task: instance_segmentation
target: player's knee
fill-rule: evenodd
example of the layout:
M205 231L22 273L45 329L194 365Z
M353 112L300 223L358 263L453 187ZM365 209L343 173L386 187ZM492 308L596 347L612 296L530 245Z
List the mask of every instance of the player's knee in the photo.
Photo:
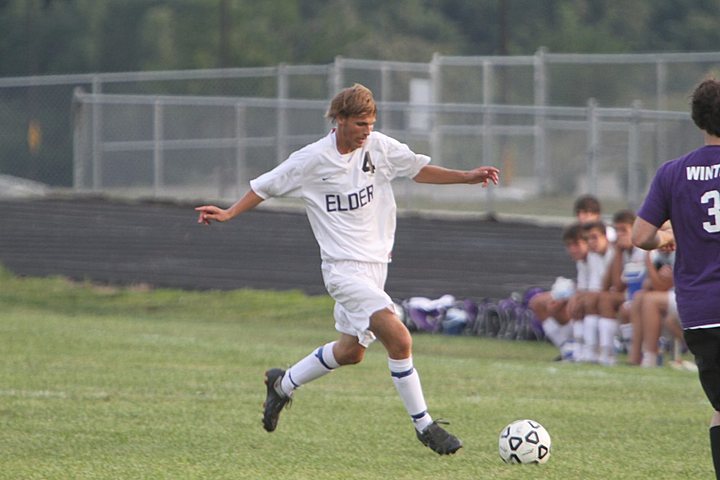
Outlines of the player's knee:
M610 296L606 295L602 295L598 300L598 304L597 305L599 313L602 316L608 317L612 316L614 310L614 305L613 300Z
M409 354L411 354L412 350L412 338L410 334L408 333L407 335L403 337L399 343L399 348L400 348L405 351Z
M371 318L371 328L373 332L383 344L391 358L407 358L411 355L412 349L412 337L408 329L400 320L395 313L388 309L384 309L375 313Z
M406 335L400 335L394 338L393 341L386 344L386 348L390 357L393 358L409 358L412 354L412 338L409 333Z
M548 304L551 299L549 292L542 292L535 295L530 299L528 306L537 316L547 316L546 312L548 308Z

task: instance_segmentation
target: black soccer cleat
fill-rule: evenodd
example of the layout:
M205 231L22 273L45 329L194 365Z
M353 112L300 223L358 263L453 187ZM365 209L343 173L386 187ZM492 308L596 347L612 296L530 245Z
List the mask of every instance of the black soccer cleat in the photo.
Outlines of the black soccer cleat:
M284 375L285 371L278 368L274 368L265 372L265 383L267 387L267 392L265 401L263 405L264 409L263 416L263 427L268 432L272 432L276 429L280 413L284 407L291 402L291 398L280 393L280 383Z
M442 428L438 423L438 421L434 421L421 432L416 430L417 438L426 446L435 452L441 455L446 455L453 454L463 446L462 441Z

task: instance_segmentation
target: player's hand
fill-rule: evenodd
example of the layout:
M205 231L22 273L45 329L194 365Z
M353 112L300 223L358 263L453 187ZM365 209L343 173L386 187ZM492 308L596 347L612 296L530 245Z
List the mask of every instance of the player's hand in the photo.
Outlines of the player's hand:
M211 221L224 222L230 218L226 210L220 208L216 206L207 205L205 206L196 207L195 210L199 212L198 221L201 224L210 225Z
M660 244L657 248L661 251L665 253L669 253L675 251L675 244L674 233L672 229L671 221L667 221L658 229L658 233Z
M470 171L471 175L470 181L467 183L474 184L481 183L484 188L491 182L496 185L498 184L499 180L499 174L500 172L498 168L490 166L482 166Z
M667 265L663 265L658 271L658 274L663 280L670 281L673 279L673 270L671 266Z

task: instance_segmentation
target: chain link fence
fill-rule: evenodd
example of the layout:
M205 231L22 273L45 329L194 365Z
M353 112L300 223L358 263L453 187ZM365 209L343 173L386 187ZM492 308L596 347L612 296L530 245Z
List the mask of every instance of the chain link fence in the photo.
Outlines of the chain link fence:
M380 109L376 128L409 144L416 151L431 154L434 163L460 169L490 163L503 169L502 186L485 190L465 186L428 188L399 181L396 186L399 206L412 209L435 208L489 212L569 215L572 200L578 193L594 193L610 207L637 206L657 166L699 145L703 139L688 117L688 96L697 82L715 71L720 52L641 55L599 55L551 54L541 49L536 55L507 57L453 57L437 55L428 64L337 58L333 64L236 69L70 75L0 79L0 176L35 181L47 189L149 198L233 200L246 189L248 180L278 164L292 151L325 134L330 126L323 117L329 99L341 88L359 81L373 90Z

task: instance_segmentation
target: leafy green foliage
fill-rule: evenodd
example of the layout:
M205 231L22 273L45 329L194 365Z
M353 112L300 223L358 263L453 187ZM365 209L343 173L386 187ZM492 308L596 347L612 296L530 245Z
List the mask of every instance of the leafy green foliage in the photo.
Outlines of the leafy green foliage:
M346 0L274 0L268 3L249 0L54 0L3 0L0 4L0 75L6 75L254 66L279 64L330 63L337 54L356 58L428 62L435 52L452 55L534 54L541 45L553 52L638 52L707 50L707 46L717 44L720 34L716 27L720 14L720 4L712 1L638 0L497 0L489 3L460 0L368 0L361 2Z

